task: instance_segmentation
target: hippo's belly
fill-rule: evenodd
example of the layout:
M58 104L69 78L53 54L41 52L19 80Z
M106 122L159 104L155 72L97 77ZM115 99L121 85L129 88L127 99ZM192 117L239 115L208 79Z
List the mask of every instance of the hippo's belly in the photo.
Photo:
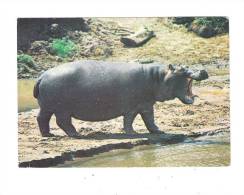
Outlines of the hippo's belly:
M94 121L92 122L99 121L104 121L112 119L123 115L124 114L120 112L116 112L110 113L106 112L106 110L97 111L99 110L95 111L97 112L89 111L85 112L87 113L81 112L77 112L72 114L72 118L73 117L80 120L87 121Z
M131 109L126 107L122 107L118 104L110 103L104 104L106 103L100 103L92 102L94 103L81 104L77 104L71 111L70 109L71 115L71 116L77 119L83 120L86 121L103 121L112 119L118 117L122 115L127 111L125 110L129 110Z

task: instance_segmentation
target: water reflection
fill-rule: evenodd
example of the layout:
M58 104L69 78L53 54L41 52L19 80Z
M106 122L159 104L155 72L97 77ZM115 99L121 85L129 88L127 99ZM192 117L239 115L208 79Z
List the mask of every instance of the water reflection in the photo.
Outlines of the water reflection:
M206 136L200 137L196 139L187 139L185 142L176 144L168 145L158 145L139 146L133 149L124 149L116 150L101 154L90 157L77 159L60 166L69 167L165 167L194 166L228 166L230 163L230 146L229 133L221 133L211 136Z
M35 82L34 80L22 79L20 80L18 80L18 112L27 111L38 107L37 101L36 100L33 96L33 90Z

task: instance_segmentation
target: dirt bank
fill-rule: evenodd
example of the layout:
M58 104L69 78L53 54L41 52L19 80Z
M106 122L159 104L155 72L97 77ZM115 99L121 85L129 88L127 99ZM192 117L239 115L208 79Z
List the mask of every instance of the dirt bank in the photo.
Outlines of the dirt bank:
M67 137L61 129L57 127L54 115L51 121L51 132L58 136L43 139L40 135L36 121L38 109L19 113L19 135L18 139L19 147L19 166L24 167L42 167L53 166L66 160L70 160L74 157L79 157L90 156L95 154L113 149L122 148L130 148L137 145L146 144L153 142L159 142L167 144L183 141L185 137L184 135L191 136L197 136L208 132L213 133L216 131L229 129L229 79L228 75L219 75L211 77L208 81L197 83L194 89L195 94L198 94L200 98L195 101L194 105L184 105L178 100L174 100L162 103L155 104L155 116L156 124L167 134L157 135L152 135L148 133L139 115L135 120L134 127L138 134L134 135L126 135L122 129L122 117L103 122L87 122L76 120L72 121L83 138L77 139Z

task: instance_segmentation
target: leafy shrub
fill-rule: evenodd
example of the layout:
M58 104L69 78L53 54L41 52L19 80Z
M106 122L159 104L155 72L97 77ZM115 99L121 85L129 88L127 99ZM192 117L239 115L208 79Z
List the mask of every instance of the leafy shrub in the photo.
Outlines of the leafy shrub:
M34 66L34 62L33 58L29 55L25 54L21 54L17 56L17 60L18 64L22 63L23 64L27 64L29 66L33 67Z
M201 26L205 26L210 27L216 30L223 32L227 32L228 30L228 19L224 17L197 17L194 21L194 23Z
M75 52L76 49L76 45L71 40L65 39L54 39L51 45L51 48L52 52L60 57L67 57L71 55Z
M171 21L176 24L181 24L187 27L188 30L191 31L195 32L197 34L202 37L208 38L219 34L228 33L229 29L229 23L228 18L224 17L173 17L172 16Z
M223 17L196 17L195 19L188 28L188 30L195 32L197 34L202 37L207 38L212 37L218 34L228 33L229 29L229 23L227 18Z

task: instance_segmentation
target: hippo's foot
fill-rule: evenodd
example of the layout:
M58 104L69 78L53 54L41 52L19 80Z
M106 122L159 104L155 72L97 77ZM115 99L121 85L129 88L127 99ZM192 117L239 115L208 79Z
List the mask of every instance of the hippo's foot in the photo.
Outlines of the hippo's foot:
M151 132L149 133L156 134L164 134L164 132L159 130L157 127L156 129L152 129L148 130Z
M124 130L126 134L131 135L137 134L137 132L133 130L135 129L131 128L133 129L129 128L129 129L124 128L123 130Z
M159 130L152 130L154 131L150 131L150 133L157 134L164 134L164 132Z
M51 133L47 132L46 133L42 133L42 137L54 137L55 135Z
M134 130L130 131L125 131L127 135L132 135L139 134L135 131Z
M71 132L73 133L67 133L69 137L76 138L81 138L81 135L80 134L76 132Z

